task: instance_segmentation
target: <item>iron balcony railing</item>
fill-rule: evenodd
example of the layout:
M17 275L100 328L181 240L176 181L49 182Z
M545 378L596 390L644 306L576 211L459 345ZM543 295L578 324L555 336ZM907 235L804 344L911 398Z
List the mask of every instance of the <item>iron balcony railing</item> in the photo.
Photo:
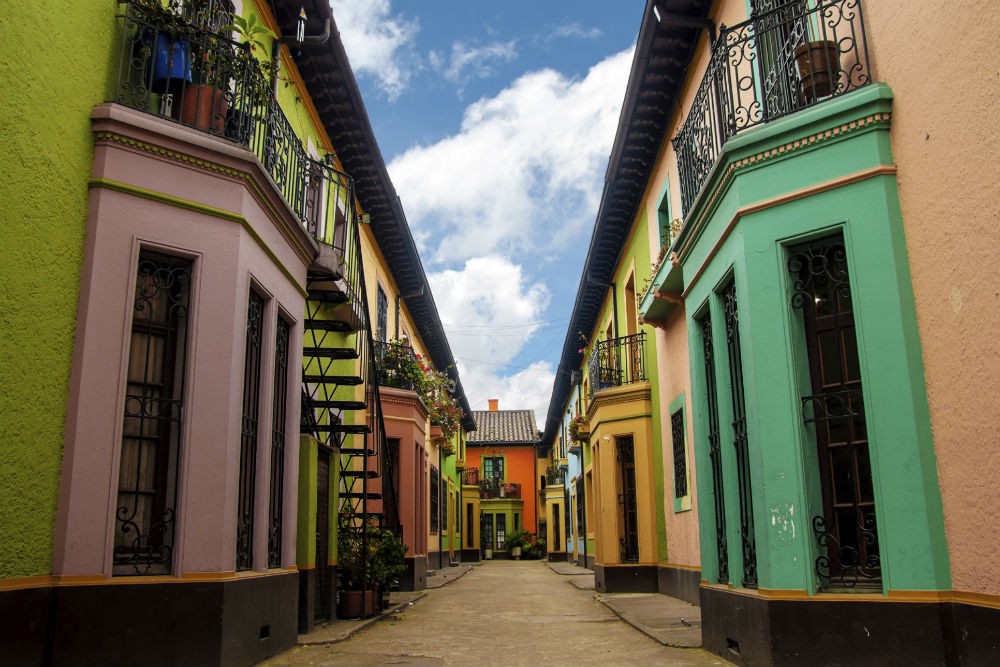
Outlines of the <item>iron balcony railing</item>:
M480 478L480 470L476 467L467 467L463 473L463 484L472 485L478 485Z
M480 499L498 499L502 498L521 499L521 483L504 483L502 479L487 477L479 480Z
M386 387L416 391L420 390L420 383L423 375L420 363L413 349L410 345L396 341L375 341L376 348L379 384Z
M686 120L672 143L677 156L683 208L686 215L721 154L723 145L737 133L812 106L826 99L848 93L872 82L862 11L861 0L769 0L762 2L747 21L731 27L721 26L718 40L713 44L708 68L696 93Z
M646 381L647 377L644 361L645 331L631 335L602 341L598 341L589 362L590 388L591 395L598 390Z
M191 3L123 0L121 49L113 101L240 144L255 153L288 205L315 238L344 251L347 239L346 222L351 204L347 184L328 163L311 159L273 95L274 74L252 54L249 45L230 39L231 4L225 0L207 0Z

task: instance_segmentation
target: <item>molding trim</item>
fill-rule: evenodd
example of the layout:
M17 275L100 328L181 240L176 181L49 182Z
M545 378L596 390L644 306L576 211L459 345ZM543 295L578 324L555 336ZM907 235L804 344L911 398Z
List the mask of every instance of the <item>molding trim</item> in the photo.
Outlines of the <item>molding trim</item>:
M699 214L696 219L684 225L682 232L693 222L690 233L686 233L683 245L674 249L682 261L687 257L724 192L728 190L738 171L757 166L758 164L787 156L796 152L863 130L875 129L891 124L891 112L876 112L867 116L844 123L749 155L729 163L718 180L718 184L711 191L711 197L698 206ZM707 184L713 179L710 175Z
M308 298L308 292L305 287L294 275L247 220L240 214L143 188L110 179L98 178L92 178L87 181L90 188L103 188L189 210L205 215L240 224L289 281L304 298Z
M793 201L868 179L897 173L897 168L893 165L881 165L848 174L805 188L785 193L778 196L743 206L738 209L686 286L681 296L681 300L686 299L692 289L697 283L714 257L720 250L731 233L744 216L772 208ZM687 244L683 252L687 253L691 244Z

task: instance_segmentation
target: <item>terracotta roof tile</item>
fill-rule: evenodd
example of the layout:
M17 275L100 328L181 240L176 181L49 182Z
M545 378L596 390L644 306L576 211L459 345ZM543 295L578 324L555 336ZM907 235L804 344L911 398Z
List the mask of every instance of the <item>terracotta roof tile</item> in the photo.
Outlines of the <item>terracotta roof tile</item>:
M472 415L476 424L476 431L468 434L468 444L505 443L537 443L541 438L536 426L534 412L530 410L499 410L497 411L472 411Z

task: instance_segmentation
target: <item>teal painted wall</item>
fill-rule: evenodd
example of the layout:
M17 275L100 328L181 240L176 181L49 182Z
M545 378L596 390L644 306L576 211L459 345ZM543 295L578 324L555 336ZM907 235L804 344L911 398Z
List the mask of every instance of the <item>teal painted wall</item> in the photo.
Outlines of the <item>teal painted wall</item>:
M683 257L691 359L703 359L701 339L695 320L707 307L711 309L722 433L730 580L738 585L742 569L735 459L732 440L725 333L720 301L713 293L732 275L736 278L748 422L759 584L760 588L817 590L813 564L820 552L809 519L822 512L814 440L800 421L799 396L809 392L801 325L789 305L792 284L786 266L788 245L840 229L847 249L871 452L884 590L945 590L950 588L946 544L903 230L894 174L883 173L763 208L745 210L713 257L711 251L740 208L868 169L892 165L887 119L834 136L742 170L720 195L691 251ZM733 161L770 147L891 108L891 91L879 84L742 135L727 146ZM706 441L704 366L699 361L691 371L696 410L695 444L700 503L703 576L712 582L717 576L711 470ZM704 270L694 285L689 284L698 269Z
M0 160L4 166L4 177L0 183L5 208L0 255L4 287L0 296L3 334L0 340L0 438L5 447L0 469L0 578L42 575L51 571L53 529L64 436L66 406L84 240L92 146L88 119L92 106L108 98L115 40L117 3L111 0L70 3L53 0L6 3L0 15L0 82Z

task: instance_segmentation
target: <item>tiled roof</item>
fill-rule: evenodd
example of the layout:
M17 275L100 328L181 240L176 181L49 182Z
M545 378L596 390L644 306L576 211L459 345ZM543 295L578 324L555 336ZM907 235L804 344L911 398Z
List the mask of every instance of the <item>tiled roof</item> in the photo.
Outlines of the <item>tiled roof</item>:
M471 445L493 443L537 443L541 437L536 426L533 410L499 410L497 411L473 411L472 415L476 424L476 431L469 434L467 442Z

